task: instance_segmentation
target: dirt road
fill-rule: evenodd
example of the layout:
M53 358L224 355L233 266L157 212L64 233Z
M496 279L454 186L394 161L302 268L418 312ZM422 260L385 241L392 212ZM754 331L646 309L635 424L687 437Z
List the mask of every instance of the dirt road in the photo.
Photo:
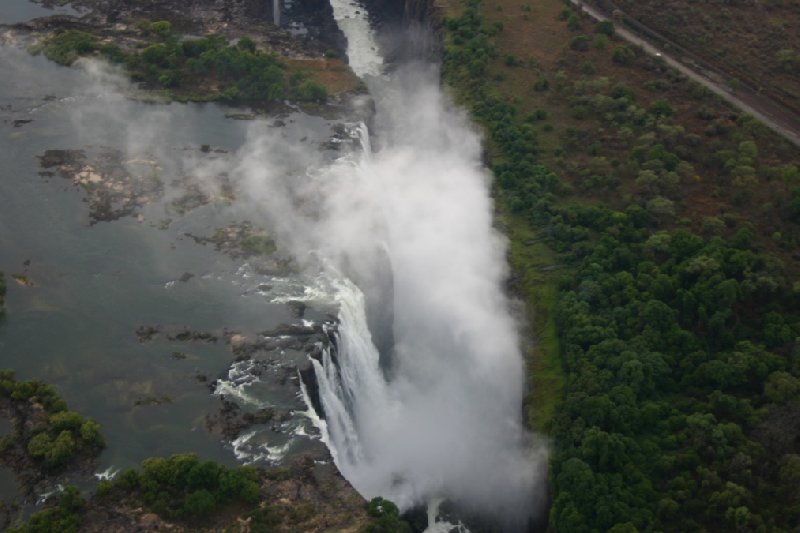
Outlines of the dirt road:
M755 117L768 127L800 148L800 118L796 114L770 99L748 89L744 88L734 90L725 83L721 74L691 67L639 35L621 27L616 27L615 31L618 36L635 45L640 47L649 54L662 58L666 63L691 79L699 83L722 97L735 106ZM598 21L609 20L608 17L593 7L585 5L581 0L570 0L571 3Z

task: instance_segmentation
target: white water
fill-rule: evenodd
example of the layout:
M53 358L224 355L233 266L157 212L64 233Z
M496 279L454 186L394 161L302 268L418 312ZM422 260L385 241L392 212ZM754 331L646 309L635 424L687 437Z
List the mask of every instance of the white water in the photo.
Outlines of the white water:
M487 177L481 165L481 142L462 113L455 111L440 91L437 69L421 66L399 70L388 77L367 79L378 110L379 145L373 154L366 126L360 125L363 153L320 171L317 180L327 191L315 229L326 236L311 245L328 262L328 286L339 305L338 352L324 351L322 363L314 361L326 423L326 438L342 474L366 497L385 496L404 509L430 501L431 531L443 530L452 524L434 524L440 498L450 498L471 511L495 517L509 530L522 529L535 508L535 489L543 471L543 453L521 427L523 368L516 327L501 287L506 276L505 241L492 227L492 208ZM346 0L331 0L337 21L347 37L349 63L359 76L380 74L382 64L364 8L351 6ZM365 292L375 294L376 280L390 278L394 298L382 303L392 307L394 342L390 370L385 373L367 323ZM350 273L361 287L340 273Z
M366 9L359 5L355 4L350 0L330 0L336 22L345 35L348 41L347 54L350 67L360 77L381 75L383 68L383 59L378 51L378 46L375 40L374 33L370 25Z
M307 149L285 143L274 131L254 126L234 172L268 218L280 248L292 251L309 275L303 300L334 300L338 307L337 349L324 349L321 362L313 360L326 419L317 421L340 471L364 497L384 496L404 509L442 499L452 500L468 511L491 517L508 530L521 530L536 508L536 490L544 476L544 452L522 428L521 415L524 375L517 330L502 288L507 275L505 239L494 229L488 176L481 163L481 139L462 111L455 109L440 89L438 69L427 65L410 65L385 75L364 8L349 5L349 0L331 0L336 17L348 39L348 57L355 72L365 77L377 108L373 139L364 125L353 125L364 150L344 155L333 164L311 160L305 177L287 170L288 163L315 157ZM374 340L382 345L390 338L391 348L380 355Z

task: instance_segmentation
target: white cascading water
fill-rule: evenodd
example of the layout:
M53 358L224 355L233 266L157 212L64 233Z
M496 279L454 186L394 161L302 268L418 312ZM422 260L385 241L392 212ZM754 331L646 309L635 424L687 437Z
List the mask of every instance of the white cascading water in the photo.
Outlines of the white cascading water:
M340 470L365 497L382 495L405 507L432 502L432 519L441 497L453 499L469 509L498 518L510 529L521 529L535 508L534 491L543 459L520 424L524 374L516 329L501 287L506 274L504 240L493 230L488 181L480 163L480 141L463 115L451 109L440 91L438 72L429 67L402 69L385 76L365 9L346 0L331 0L337 21L348 39L348 54L352 69L367 80L378 108L379 150L373 154L366 125L359 125L363 151L355 165L336 165L323 173L328 192L321 225L332 238L319 246L323 255L338 259L343 271L362 272L353 279L373 279L381 274L392 277L394 299L383 303L394 307L394 347L389 371L385 373L368 327L364 294L376 287L361 287L344 277L333 283L340 308L336 360L325 350L322 363L314 361L330 444ZM374 261L376 248L386 251L389 262Z
M438 69L429 65L410 65L385 74L365 9L344 0L331 0L335 16L348 40L348 56L353 70L364 78L376 103L374 147L364 124L357 126L363 149L329 164L312 160L306 180L287 170L283 162L314 158L304 146L288 145L272 129L253 126L236 172L270 222L280 244L318 275L310 293L327 295L339 305L338 343L314 363L325 420L318 421L339 469L362 495L387 497L403 509L447 499L476 514L488 516L509 531L523 530L536 509L537 490L545 474L544 453L521 425L524 372L516 325L502 287L507 275L505 239L493 228L493 208L489 192L490 179L481 163L481 139L463 112L454 108L440 90Z

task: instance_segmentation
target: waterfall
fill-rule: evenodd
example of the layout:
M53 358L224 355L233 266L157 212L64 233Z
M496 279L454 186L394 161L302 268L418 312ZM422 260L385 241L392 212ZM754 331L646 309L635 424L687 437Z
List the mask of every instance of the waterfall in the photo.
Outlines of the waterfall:
M273 22L275 26L280 26L281 22L281 0L272 0L273 16Z
M365 9L346 0L331 0L336 19L348 40L348 55L352 69L366 80L376 104L377 142L363 123L354 130L364 148L317 172L315 185L324 192L318 214L307 229L308 246L323 258L326 286L339 308L336 342L323 349L321 360L313 360L331 453L342 474L367 498L382 496L393 500L402 510L447 498L474 513L492 517L508 531L522 530L535 509L536 488L544 475L544 454L522 427L521 414L524 374L517 330L502 288L507 275L504 238L494 230L489 181L481 162L481 140L463 113L453 108L439 87L440 74L434 65L413 65L385 75Z
M372 150L370 137L369 130L367 126L364 122L360 122L356 129L361 146L364 153L365 157L370 157L372 154Z

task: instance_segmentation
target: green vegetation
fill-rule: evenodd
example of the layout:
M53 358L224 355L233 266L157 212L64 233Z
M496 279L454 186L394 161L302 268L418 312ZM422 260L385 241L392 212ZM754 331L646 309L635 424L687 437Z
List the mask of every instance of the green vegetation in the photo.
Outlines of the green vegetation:
M370 518L369 523L360 531L363 533L411 533L411 528L408 523L400 519L400 515L399 510L395 504L380 497L375 497L367 505L367 512Z
M498 206L511 242L512 284L535 308L544 345L530 362L534 392L529 409L531 424L553 437L551 526L557 531L788 531L800 521L800 497L796 490L800 461L793 443L800 437L800 427L790 422L800 388L800 361L795 340L800 336L800 286L793 282L790 251L800 240L797 223L800 199L791 153L747 116L737 114L659 63L626 46L588 47L580 32L585 23L568 9L561 12L565 50L552 71L531 67L529 97L516 100L511 81L499 76L507 49L498 49L477 0L470 0L459 16L446 18L445 77L485 129ZM532 250L546 244L553 264L563 263L562 273L545 275ZM537 131L534 110L543 106L551 117L561 119L559 131ZM613 41L613 28L597 27L595 31ZM558 358L566 380L547 363ZM686 120L686 108L695 109L699 117ZM536 395L537 382L545 382L545 393Z
M59 496L58 502L55 506L39 511L32 515L28 522L20 526L8 528L8 533L74 533L79 531L82 516L86 503L75 486L67 486Z
M45 41L41 49L48 58L68 66L81 56L96 54L111 62L123 65L130 73L133 79L145 83L148 87L169 91L176 97L194 100L218 99L232 103L270 103L288 98L304 102L323 103L328 99L327 88L310 79L301 71L291 71L275 54L257 50L254 42L246 37L233 44L218 36L184 40L173 34L169 22L159 21L143 25L141 29L151 41L137 49L125 50L114 44L105 44L94 34L77 30L62 31Z
M106 445L97 422L67 410L67 405L58 395L53 386L37 381L16 381L11 370L0 370L0 396L12 405L16 411L24 413L26 424L19 424L22 434L14 434L4 437L0 446L4 455L17 444L23 448L26 454L46 471L53 471L62 469L78 459L96 456Z
M247 255L268 255L274 253L276 250L276 246L273 240L267 236L255 234L251 234L241 239L238 244L242 251Z
M233 504L253 506L258 502L260 490L259 485L260 475L258 470L247 467L229 469L211 461L201 462L195 454L181 454L165 458L151 458L142 462L141 471L130 469L123 471L115 481L103 481L98 485L97 496L101 498L125 498L132 497L141 502L150 510L168 519L177 519L189 522L199 522L212 516L223 506Z
M99 49L98 40L93 34L77 30L67 30L56 35L44 43L42 50L46 57L51 60L63 65L70 65L81 56L89 54Z

